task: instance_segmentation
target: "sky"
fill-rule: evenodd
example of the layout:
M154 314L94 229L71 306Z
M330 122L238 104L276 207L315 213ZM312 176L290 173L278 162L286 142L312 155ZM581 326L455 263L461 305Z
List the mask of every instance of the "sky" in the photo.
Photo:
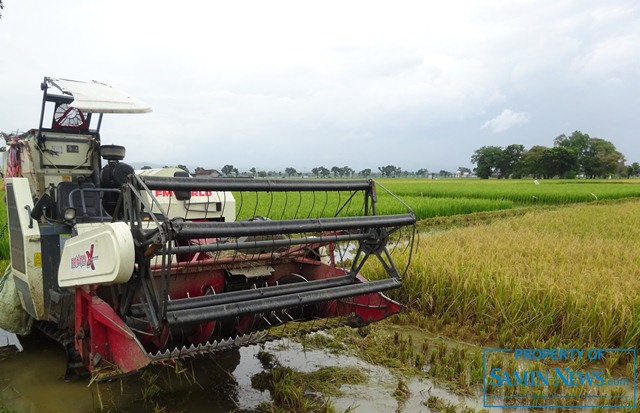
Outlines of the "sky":
M38 126L41 97L40 84L44 76L81 80L96 80L118 87L153 107L151 114L106 115L101 128L102 143L125 145L128 161L162 165L183 165L220 169L229 163L240 170L283 170L289 166L306 173L315 167L348 166L357 171L391 165L407 170L454 171L459 167L474 167L469 158L481 146L519 144L552 146L554 137L578 131L611 141L629 162L640 162L640 145L636 142L640 124L640 5L636 0L601 1L579 0L321 1L191 1L5 0L0 26L0 132L24 131Z

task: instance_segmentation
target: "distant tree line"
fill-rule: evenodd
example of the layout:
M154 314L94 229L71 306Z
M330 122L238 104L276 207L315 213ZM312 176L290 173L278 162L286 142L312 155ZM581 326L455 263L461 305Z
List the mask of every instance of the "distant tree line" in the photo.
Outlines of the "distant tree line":
M377 173L369 168L362 169L358 172L347 166L340 167L336 166L329 168L322 166L312 168L310 172L313 177L320 178L349 178L360 177L364 178L373 177L385 177L389 178L402 177L419 177L435 179L438 178L461 177L468 177L472 175L472 169L465 167L460 167L454 172L443 170L436 172L429 172L427 168L421 168L414 172L407 171L394 165L379 166ZM213 172L222 176L233 177L308 177L304 172L300 172L292 167L285 168L284 172L271 170L267 171L261 170L257 170L254 166L245 172L241 172L231 164L226 164L218 171ZM202 167L196 167L194 171L196 175L202 172L208 173L212 171L206 169ZM191 173L186 165L180 164L174 167L182 169L187 172ZM153 169L149 166L145 165L140 169Z
M504 178L520 178L526 176L549 179L554 177L565 178L574 178L580 176L588 178L605 178L613 175L631 177L640 175L640 166L637 162L625 167L625 159L622 153L618 152L612 142L599 138L593 138L586 134L576 130L569 136L563 134L555 138L553 147L548 147L536 145L527 150L521 144L513 144L503 148L496 146L484 146L476 150L471 158L471 162L477 165L475 172L478 177L485 179L491 177Z

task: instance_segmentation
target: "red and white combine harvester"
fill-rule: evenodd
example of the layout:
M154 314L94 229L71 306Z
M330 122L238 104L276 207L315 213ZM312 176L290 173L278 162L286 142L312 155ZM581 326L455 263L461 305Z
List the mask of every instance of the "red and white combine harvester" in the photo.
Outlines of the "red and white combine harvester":
M65 345L68 358L67 376L110 367L115 375L133 372L156 361L191 356L272 340L276 330L303 333L342 324L360 327L401 311L401 306L381 293L401 286L401 276L408 266L415 228L415 217L411 210L394 196L385 194L389 202L397 202L403 213L381 216L376 209L378 184L371 180L270 179L193 177L177 167L137 171L124 162L125 147L101 144L100 127L104 113L149 113L150 107L103 83L47 78L42 82L43 98L39 127L28 132L5 135L5 178L11 263L2 280L5 288L16 293L2 295L6 309L13 305L18 313L0 314L0 327L25 334L35 327ZM392 260L392 248L406 250L394 257L400 265ZM377 274L370 282L361 273Z

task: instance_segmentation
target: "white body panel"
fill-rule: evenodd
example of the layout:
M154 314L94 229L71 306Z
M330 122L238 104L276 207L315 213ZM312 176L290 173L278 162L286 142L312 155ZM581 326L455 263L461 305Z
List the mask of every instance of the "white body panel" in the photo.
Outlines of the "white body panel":
M178 200L172 191L153 190L152 193L155 198L163 209L167 217L172 218L181 217L187 220L201 220L222 219L226 222L231 222L235 221L235 215L236 207L235 200L231 192L201 191L192 191L191 196L189 200ZM137 170L136 174L142 176L150 176L173 177L175 172L182 171L180 168L159 168L155 169ZM159 212L154 204L148 199L149 204L152 205L153 212ZM141 194L146 197L146 192Z
M97 81L88 82L64 79L48 78L48 80L62 91L72 95L74 99L71 106L79 109L84 112L101 113L144 113L151 112L151 107L144 103L113 87Z
M20 160L22 176L29 179L31 194L39 197L52 183L55 187L61 182L70 182L75 177L82 176L87 177L92 174L99 160L94 139L88 134L75 134L71 136L60 132L48 131L44 134L47 140L46 151L41 150L36 141L37 130L32 130L20 141L21 151ZM3 158L4 166L7 167L7 152L3 152Z
M17 212L17 220L9 219L9 229L12 247L11 252L12 271L15 277L28 285L29 297L25 296L21 290L19 294L23 308L35 312L34 317L40 319L44 317L44 295L42 277L42 259L39 227L37 222L31 219L29 212L34 206L31 196L30 186L27 178L8 178L7 182L13 186L13 191ZM23 254L18 253L23 249ZM22 235L21 240L18 234ZM20 244L21 248L16 248ZM21 271L23 267L25 271Z
M58 282L61 287L70 287L83 285L96 284L124 283L130 280L134 267L134 241L130 230L126 223L122 222L114 223L86 224L87 228L83 228L84 224L77 224L78 235L66 241L62 254L58 274Z

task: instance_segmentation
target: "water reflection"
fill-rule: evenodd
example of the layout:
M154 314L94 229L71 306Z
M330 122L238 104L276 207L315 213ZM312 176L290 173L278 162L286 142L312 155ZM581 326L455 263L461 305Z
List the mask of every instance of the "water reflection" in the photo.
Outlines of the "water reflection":
M285 341L268 343L264 346L253 346L184 361L178 366L153 367L140 374L112 382L89 386L87 381L64 382L63 378L65 366L65 356L62 347L36 332L22 341L24 352L12 351L0 357L0 405L13 409L18 413L46 413L50 412L81 413L98 411L102 408L110 412L144 412L148 411L209 413L252 412L260 403L270 401L270 394L254 389L251 385L251 378L265 369L256 356L261 350L272 353L282 365L304 372L311 372L326 366L356 366L368 375L369 381L364 385L342 385L343 396L333 398L333 403L339 412L353 407L355 412L391 411L419 412L428 410L424 403L430 395L435 395L454 404L463 403L476 409L481 407L479 400L463 400L441 389L426 379L406 380L412 396L400 405L392 395L398 384L398 376L384 368L370 364L354 356L330 353L322 350L305 350L300 343Z

